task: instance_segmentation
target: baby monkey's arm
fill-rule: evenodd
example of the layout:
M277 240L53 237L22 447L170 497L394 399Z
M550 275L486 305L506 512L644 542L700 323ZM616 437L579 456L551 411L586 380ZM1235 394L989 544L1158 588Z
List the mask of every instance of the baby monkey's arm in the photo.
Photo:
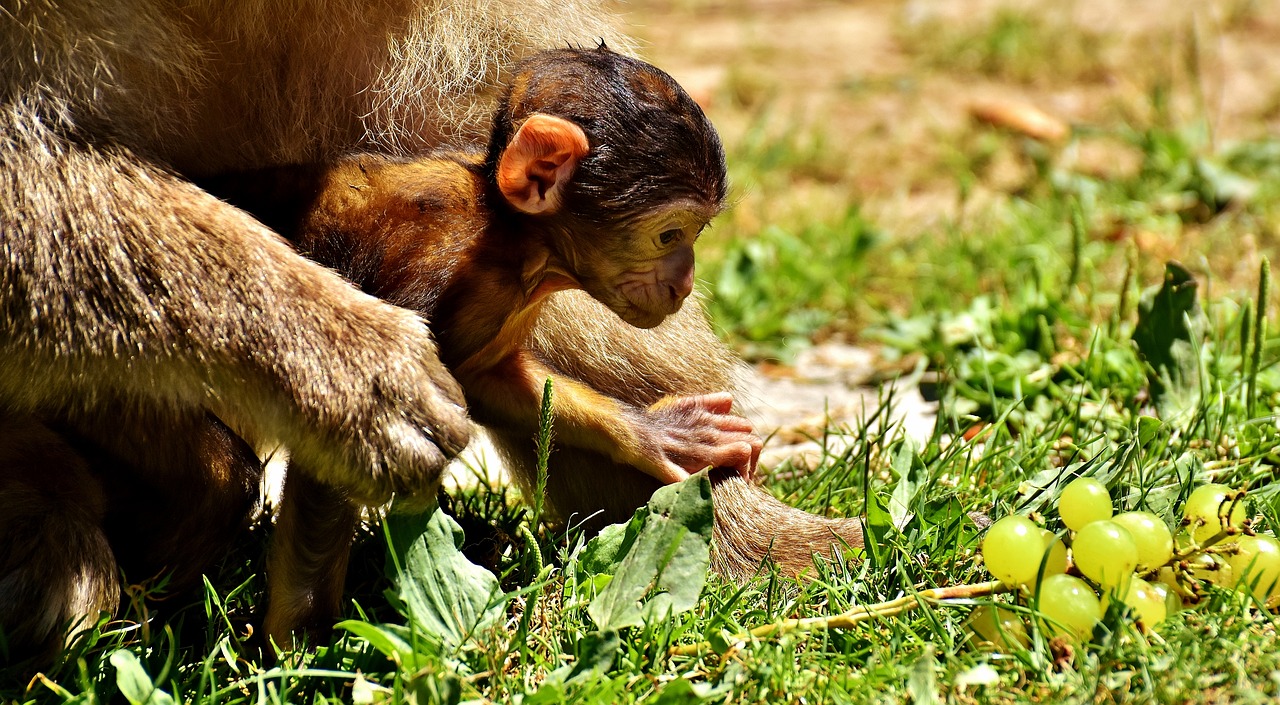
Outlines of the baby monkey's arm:
M631 465L665 483L678 482L707 467L728 467L748 477L753 473L763 444L746 419L732 412L732 397L727 393L687 396L669 396L646 408L634 406L612 398L576 380L562 376L521 350L501 360L498 364L462 379L473 413L481 420L509 427L517 425L533 430L537 427L543 387L547 379L552 380L554 429L559 443L600 452L621 463Z

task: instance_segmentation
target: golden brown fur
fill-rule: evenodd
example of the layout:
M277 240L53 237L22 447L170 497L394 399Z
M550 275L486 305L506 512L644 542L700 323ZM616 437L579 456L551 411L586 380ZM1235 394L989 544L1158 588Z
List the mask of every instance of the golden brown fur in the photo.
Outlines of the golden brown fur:
M102 523L106 513L107 496L84 462L58 434L31 419L0 417L0 507L0 536L4 536L5 550L0 553L0 587L5 599L0 602L0 622L7 626L6 641L19 656L23 645L37 656L51 656L61 643L48 637L70 628L82 629L93 625L100 609L114 609L120 588L114 560ZM29 466L39 467L39 472L22 472ZM66 586L50 592L50 585Z
M315 548L346 532L351 517L332 507L376 501L393 491L432 492L444 461L468 441L459 388L438 361L430 332L420 317L354 290L331 272L301 258L260 222L193 185L192 179L222 172L334 157L353 149L399 155L484 133L496 83L520 57L564 42L624 46L592 2L507 0L303 0L285 5L262 1L24 0L0 7L0 418L0 621L14 656L57 649L65 626L89 624L116 605L119 566L147 577L166 568L185 581L207 569L255 502L260 464L243 441L284 443L295 460L289 484L318 486L315 502L284 510L271 561L296 573L293 590L273 591L272 634L327 617L338 601L332 584L315 579L341 566ZM651 391L687 394L720 389L732 362L691 305L660 329L638 333L565 295L556 295L540 315L534 349L569 375L600 382L601 390L640 405ZM607 506L611 519L642 503L656 483L624 466L612 491L591 481L605 461L599 455L560 453L551 500L566 514ZM717 482L718 522L744 529L731 572L747 571L783 524L752 524L769 498L739 479ZM155 524L134 525L126 519L138 505L154 509ZM300 534L290 511L323 520ZM507 445L519 456L527 439L512 437ZM793 512L788 520L812 526L813 517ZM807 565L806 546L787 556ZM666 374L663 391L648 381Z
M582 67L580 62L622 62L625 77L643 72L643 66L600 51L558 51L516 75L512 98L503 102L495 135L487 164L481 154L439 153L406 161L365 154L330 165L300 166L228 177L210 185L213 190L264 219L311 257L336 268L364 290L429 317L440 342L441 358L462 384L473 417L492 433L526 491L533 491L533 444L543 379L552 378L557 440L547 491L551 507L563 517L594 523L623 520L660 485L660 476L629 460L667 451L681 457L689 472L712 464L717 517L715 567L729 578L750 576L768 556L794 574L811 567L813 554L826 555L843 544L862 545L859 522L826 520L789 508L748 481L760 443L742 423L726 422L696 406L670 415L663 410L691 397L732 390L735 361L713 335L697 300L651 330L620 324L619 314L584 293L566 291L546 297L546 281L573 288L592 271L627 271L653 258L643 228L587 225L559 196L590 176L550 177L540 184L550 209L522 214L506 202L528 197L520 168L505 174L496 166L522 147L521 118L508 116L530 91L549 90L553 97L580 96L583 82L608 83ZM273 556L267 633L280 644L290 643L289 626L322 626L332 615L312 606L336 608L354 512L320 484L296 481L291 469L280 530L295 534L295 554ZM628 142L638 158L664 159L664 146L632 132L600 127L592 120L591 149L626 155ZM559 151L559 140L572 140L573 124L539 111L529 118L554 128L537 142L550 159L590 159L589 152ZM624 218L663 210L667 197L655 191L653 201L635 200ZM717 150L708 150L700 184L724 178ZM611 170L603 198L632 187ZM712 189L699 212L715 213L724 191ZM660 437L678 427L661 448L641 440ZM693 123L707 141L716 139L708 124ZM753 445L738 455L723 450L731 444ZM633 103L653 105L652 87ZM570 198L577 208L591 210L595 202ZM544 100L543 111L559 101Z
M134 496L133 479L146 458L110 458L113 433L149 439L184 457L162 484L190 489L200 507L213 506L238 526L246 509L240 490L260 471L258 461L230 448L242 439L286 444L302 471L369 503L395 492L432 492L444 462L467 442L468 428L458 387L437 360L430 332L418 316L358 292L331 272L303 259L259 222L191 184L192 177L303 159L325 159L355 147L395 154L477 134L500 72L519 57L550 45L614 36L605 18L582 4L430 0L304 0L286 5L250 0L167 2L160 0L23 0L0 8L0 411L11 429L56 428L55 438L82 434L93 441L83 446L19 441L0 469L0 494L15 504L37 487L46 493L37 511L0 504L5 530L0 535L0 616L15 654L57 646L63 622L94 622L100 609L113 609L117 562L165 551L103 534L117 496ZM211 483L201 449L169 436L211 413L229 425L230 484ZM17 559L56 542L72 552L61 566ZM196 514L188 498L159 505L178 516ZM198 575L212 557L200 554L197 566L180 566L183 576ZM83 480L102 465L96 484Z
M548 2L468 0L302 0L284 6L259 0L197 0L180 4L145 0L91 0L73 3L28 0L7 5L0 52L5 61L4 102L21 102L46 114L56 108L55 130L71 123L134 149L185 174L202 174L282 163L322 160L357 147L398 154L415 152L460 138L476 138L486 133L495 88L517 61L534 51L573 43L593 44L603 38L616 48L628 45L593 1Z

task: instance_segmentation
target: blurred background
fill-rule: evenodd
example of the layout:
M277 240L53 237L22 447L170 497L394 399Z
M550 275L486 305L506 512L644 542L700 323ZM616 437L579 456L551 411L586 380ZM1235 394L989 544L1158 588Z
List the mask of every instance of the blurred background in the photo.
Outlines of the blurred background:
M1165 260L1180 260L1218 294L1254 290L1260 255L1275 247L1280 200L1280 2L1235 0L1160 3L1140 0L831 2L820 0L634 0L616 5L641 43L641 55L668 71L702 103L726 141L736 204L700 242L700 277L715 299L713 314L729 340L750 359L786 362L815 342L840 340L941 357L945 351L921 339L920 316L928 317L934 330L944 313L1007 308L1037 291L1071 288L1095 322L1123 314L1129 288L1159 280Z

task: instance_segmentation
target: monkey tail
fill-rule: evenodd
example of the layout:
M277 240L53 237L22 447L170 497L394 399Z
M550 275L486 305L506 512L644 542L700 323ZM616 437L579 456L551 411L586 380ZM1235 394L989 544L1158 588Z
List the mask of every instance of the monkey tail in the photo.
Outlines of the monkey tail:
M823 518L789 506L732 470L716 469L711 472L712 494L715 510L714 540L711 565L715 571L730 579L742 582L758 572L762 563L767 560L777 565L782 572L794 576L806 570L812 572L814 556L830 557L849 547L861 548L864 544L861 520Z

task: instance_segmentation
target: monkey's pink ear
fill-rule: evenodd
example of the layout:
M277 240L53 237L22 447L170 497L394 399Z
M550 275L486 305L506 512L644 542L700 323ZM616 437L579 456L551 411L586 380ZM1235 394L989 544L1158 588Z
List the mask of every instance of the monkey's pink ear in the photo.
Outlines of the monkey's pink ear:
M511 139L500 158L497 170L497 185L504 196L513 207L525 213L534 214L551 214L558 209L563 192L579 160L589 152L589 144L583 129L567 119L536 113L527 118Z

